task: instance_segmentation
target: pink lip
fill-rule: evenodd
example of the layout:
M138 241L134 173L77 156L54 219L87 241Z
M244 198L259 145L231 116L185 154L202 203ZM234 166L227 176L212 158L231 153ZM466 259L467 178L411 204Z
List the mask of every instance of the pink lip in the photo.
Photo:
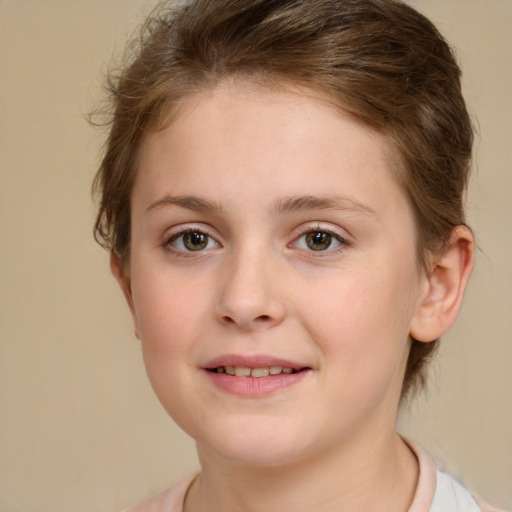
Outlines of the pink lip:
M243 397L261 397L269 395L299 383L306 375L310 374L311 368L296 362L263 355L253 356L242 356L233 354L218 357L208 362L204 367L204 372L210 380L215 386L223 391ZM222 366L236 366L250 368L262 368L276 366L292 368L298 372L287 374L282 373L278 375L258 378L259 377L240 377L228 375L224 373L217 373L208 370Z
M299 370L303 368L307 368L307 365L292 361L281 359L266 355L259 355L249 356L233 354L228 354L217 357L207 362L204 366L205 369L210 369L222 366L235 366L253 368L261 368L275 366L287 367Z

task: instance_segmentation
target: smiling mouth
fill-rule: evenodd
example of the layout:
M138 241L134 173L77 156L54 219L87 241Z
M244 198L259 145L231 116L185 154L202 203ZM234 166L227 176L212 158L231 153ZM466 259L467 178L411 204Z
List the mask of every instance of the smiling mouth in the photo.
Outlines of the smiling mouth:
M306 370L309 368L303 368L297 369L289 367L275 366L255 368L252 368L240 366L220 366L213 368L209 368L208 371L215 373L224 374L237 377L248 377L259 378L272 377L283 374L295 374Z

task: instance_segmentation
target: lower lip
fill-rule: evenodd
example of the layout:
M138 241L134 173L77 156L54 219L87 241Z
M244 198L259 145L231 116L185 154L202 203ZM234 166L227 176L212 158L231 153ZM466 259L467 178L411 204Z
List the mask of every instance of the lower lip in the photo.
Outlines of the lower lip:
M215 385L222 390L237 395L247 397L256 397L269 395L299 383L311 370L303 370L295 373L287 374L282 373L278 375L258 378L256 377L240 377L228 375L224 373L218 373L205 370L208 376Z

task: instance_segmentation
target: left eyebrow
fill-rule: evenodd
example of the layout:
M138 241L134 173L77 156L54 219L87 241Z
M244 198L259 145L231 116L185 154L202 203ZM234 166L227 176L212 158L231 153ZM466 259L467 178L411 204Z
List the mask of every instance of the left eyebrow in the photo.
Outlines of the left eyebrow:
M273 214L278 215L286 213L297 212L307 210L313 210L330 209L348 211L370 215L377 216L377 214L372 208L350 197L334 195L324 196L319 196L305 195L303 196L292 196L281 199L273 203L271 210Z

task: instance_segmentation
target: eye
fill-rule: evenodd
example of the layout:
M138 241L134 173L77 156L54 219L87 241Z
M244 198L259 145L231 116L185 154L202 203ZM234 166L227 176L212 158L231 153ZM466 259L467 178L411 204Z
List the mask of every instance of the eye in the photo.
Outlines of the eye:
M298 248L306 250L319 252L328 250L329 249L335 249L347 243L339 236L324 230L314 230L303 234L303 235L298 238L295 244Z
M218 244L210 235L198 230L187 230L172 236L166 244L167 246L171 246L175 251L190 252L195 252L219 246Z

